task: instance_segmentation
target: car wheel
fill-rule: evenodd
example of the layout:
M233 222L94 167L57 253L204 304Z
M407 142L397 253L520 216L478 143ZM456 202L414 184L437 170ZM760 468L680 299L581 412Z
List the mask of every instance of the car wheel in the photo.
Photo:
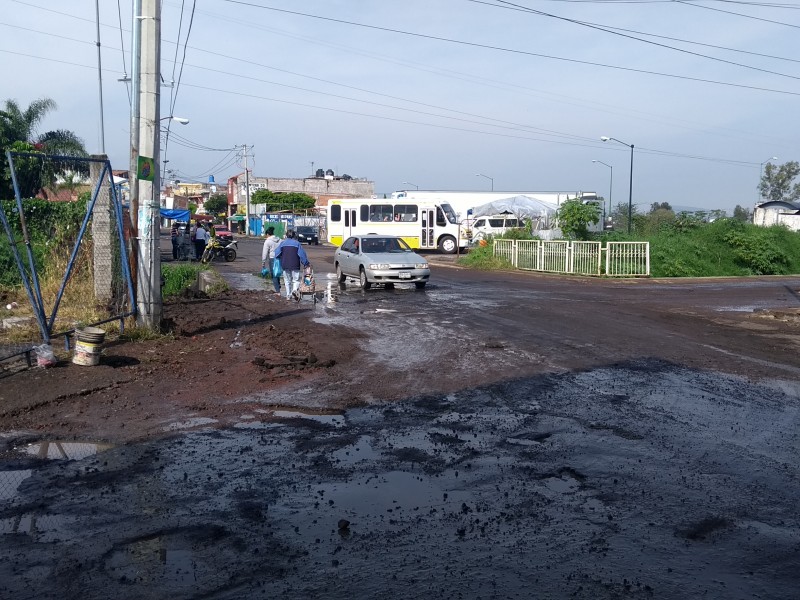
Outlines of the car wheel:
M362 290L366 290L370 289L371 285L367 278L366 273L363 267L360 270L360 283Z
M449 254L453 254L457 251L457 246L455 238L449 235L447 235L440 238L438 248L443 253Z
M415 285L416 289L424 289L426 286L427 282L423 281L421 282L415 282Z
M339 283L345 283L346 279L346 275L342 272L341 267L337 262L336 268L336 272L337 278Z

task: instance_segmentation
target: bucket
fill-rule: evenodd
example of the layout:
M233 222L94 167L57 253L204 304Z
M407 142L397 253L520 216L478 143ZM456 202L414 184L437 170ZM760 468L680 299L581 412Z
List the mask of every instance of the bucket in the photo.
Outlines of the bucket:
M102 347L101 343L94 343L82 341L79 336L75 346L75 351L72 363L87 366L96 366L99 362L102 351Z
M75 330L75 335L78 342L84 342L98 345L103 343L105 334L105 330L95 327L83 327Z

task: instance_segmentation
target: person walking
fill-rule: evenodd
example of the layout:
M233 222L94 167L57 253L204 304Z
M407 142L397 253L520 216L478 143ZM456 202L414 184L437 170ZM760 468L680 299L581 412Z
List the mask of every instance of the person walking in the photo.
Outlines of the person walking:
M279 259L283 270L284 280L286 287L286 299L300 300L299 288L301 273L301 266L306 268L310 264L306 254L300 243L295 239L296 235L294 230L287 230L286 237L275 249L275 259Z
M209 238L209 236L202 224L198 223L196 228L195 237L195 248L196 260L199 261L201 260L205 247Z
M179 252L178 251L179 247L178 232L178 225L177 221L173 220L170 233L172 245L172 252L173 260L177 260L179 256Z
M269 268L269 274L272 279L275 294L280 296L281 290L280 276L276 277L274 275L275 250L281 241L274 233L274 227L270 226L266 230L267 237L262 248L262 269Z

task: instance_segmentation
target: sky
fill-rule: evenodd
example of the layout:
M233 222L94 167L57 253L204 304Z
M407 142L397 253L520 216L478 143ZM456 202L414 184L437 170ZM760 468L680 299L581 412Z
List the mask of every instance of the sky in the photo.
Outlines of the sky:
M188 118L187 126L172 122L166 149L168 179L205 182L211 174L219 184L243 170L242 145L247 145L252 174L261 177L306 177L319 168L374 181L378 195L402 189L596 192L616 205L630 202L645 212L653 202L704 209L753 208L762 164L775 156L777 164L799 159L800 60L796 56L800 3L773 4L716 0L247 0L163 0L161 114ZM39 130L70 129L82 138L91 153L102 148L98 75L96 1L0 0L0 102L13 98L23 107L42 96L52 98L59 106L43 122ZM132 0L99 0L105 150L116 170L129 164L130 88L118 80L131 73Z

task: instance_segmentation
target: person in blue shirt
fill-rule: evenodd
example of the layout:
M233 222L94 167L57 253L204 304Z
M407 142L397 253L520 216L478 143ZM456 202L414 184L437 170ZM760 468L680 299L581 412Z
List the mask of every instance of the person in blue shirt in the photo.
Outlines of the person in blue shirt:
M274 254L275 258L280 261L283 272L287 297L285 298L299 300L300 298L299 291L301 272L301 266L306 268L310 264L307 256L302 246L296 239L296 234L293 229L286 232L286 237L277 247Z

